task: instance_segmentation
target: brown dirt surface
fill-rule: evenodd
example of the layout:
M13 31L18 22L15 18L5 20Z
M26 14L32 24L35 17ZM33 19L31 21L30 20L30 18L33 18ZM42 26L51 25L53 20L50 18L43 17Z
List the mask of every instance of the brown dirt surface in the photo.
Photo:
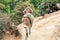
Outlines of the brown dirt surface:
M30 36L29 36L28 40L60 40L60 32L59 34L60 30L60 11L59 11L52 13L48 15L47 13L46 15L42 17L43 16L35 18L32 26L32 30L30 31L32 31Z

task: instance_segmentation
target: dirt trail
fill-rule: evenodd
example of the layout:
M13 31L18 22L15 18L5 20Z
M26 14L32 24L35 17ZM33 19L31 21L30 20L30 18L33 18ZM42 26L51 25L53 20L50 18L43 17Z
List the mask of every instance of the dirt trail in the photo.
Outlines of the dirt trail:
M58 12L55 12L51 14L47 15L49 16L45 15L44 17L39 17L35 18L32 28L31 32L32 30L32 32L28 39L29 40L56 40L56 39L60 40L60 39L57 39L60 37L57 37L60 27L60 11L56 11ZM40 18L41 18L41 19L40 20Z

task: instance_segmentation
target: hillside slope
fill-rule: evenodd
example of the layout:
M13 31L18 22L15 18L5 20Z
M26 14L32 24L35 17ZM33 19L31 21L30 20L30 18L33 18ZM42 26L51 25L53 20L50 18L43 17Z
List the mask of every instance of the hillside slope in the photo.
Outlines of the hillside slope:
M32 31L31 35L29 36L28 40L60 40L58 36L59 36L60 24L60 11L58 11L53 13L52 13L48 15L48 14L43 17L41 16L42 17L38 17L34 19L34 23L33 23L31 31Z
M34 20L31 31L32 31L30 37L29 35L28 40L56 40L56 39L60 40L59 37L60 39L60 37L57 36L60 36L59 34L60 30L60 11L58 11L53 13L52 13L48 15L47 13L45 16L36 17ZM21 24L20 23L17 27L18 31L19 31L20 35L16 37L14 36L15 34L11 35L7 34L3 36L5 37L1 40L25 40L26 36L26 30L23 28L27 25Z

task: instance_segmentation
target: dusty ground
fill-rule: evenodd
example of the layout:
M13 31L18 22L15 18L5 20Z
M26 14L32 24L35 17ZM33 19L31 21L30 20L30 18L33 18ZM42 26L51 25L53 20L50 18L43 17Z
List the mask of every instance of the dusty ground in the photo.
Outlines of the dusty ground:
M60 25L60 11L56 12L55 11L53 15L53 13L48 15L48 14L43 17L41 16L42 17L37 17L34 21L32 28L31 32L32 30L32 32L28 39L29 40L60 40L59 37L56 36L60 36L57 34L59 33ZM40 18L41 18L41 19L40 20Z

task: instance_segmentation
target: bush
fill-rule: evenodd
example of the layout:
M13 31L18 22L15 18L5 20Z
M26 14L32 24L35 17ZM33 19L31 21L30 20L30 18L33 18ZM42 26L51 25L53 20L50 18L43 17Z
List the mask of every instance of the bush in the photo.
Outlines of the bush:
M2 39L4 35L8 32L12 32L11 31L16 29L17 28L12 26L11 18L6 14L2 13L2 15L0 12L0 40Z
M29 6L30 7L32 8L34 12L33 14L34 16L35 11L34 7L31 3L30 5L30 2L26 1L27 2L22 2L20 1L16 6L14 10L14 13L11 13L10 16L12 19L12 20L15 24L16 25L20 24L22 22L21 19L22 21L23 11L24 9Z

